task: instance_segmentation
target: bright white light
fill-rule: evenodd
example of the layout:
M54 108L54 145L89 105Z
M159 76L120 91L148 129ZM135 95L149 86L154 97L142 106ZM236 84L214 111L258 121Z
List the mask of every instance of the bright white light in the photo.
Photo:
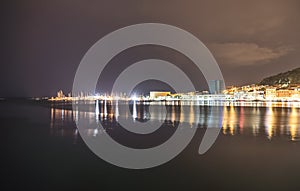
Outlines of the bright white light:
M100 99L100 97L99 93L98 93L93 96L95 100L96 98L96 100Z
M98 133L98 129L94 129L93 136L97 136Z
M138 97L134 94L131 98L131 100L136 101L138 100Z

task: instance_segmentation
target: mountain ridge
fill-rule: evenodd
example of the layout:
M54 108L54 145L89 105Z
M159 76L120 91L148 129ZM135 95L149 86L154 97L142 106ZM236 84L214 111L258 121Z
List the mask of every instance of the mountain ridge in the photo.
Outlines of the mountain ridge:
M261 85L274 85L291 84L300 84L300 67L292 70L286 71L288 72L281 73L271 76L265 78L260 82L258 83Z

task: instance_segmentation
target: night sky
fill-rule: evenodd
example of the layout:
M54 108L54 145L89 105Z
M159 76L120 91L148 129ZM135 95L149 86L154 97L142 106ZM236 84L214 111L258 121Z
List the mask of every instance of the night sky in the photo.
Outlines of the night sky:
M227 85L240 85L258 82L263 78L267 76L292 69L300 66L300 1L296 0L268 1L255 0L243 1L238 0L216 1L199 1L167 0L163 1L139 0L132 1L124 0L115 1L111 0L103 1L55 0L43 1L37 0L11 1L1 1L1 56L0 97L54 96L60 88L65 92L71 91L74 76L81 59L89 48L103 36L119 28L138 23L153 22L169 24L187 30L198 38L208 47L215 57L221 68ZM126 52L127 56L123 54L111 61L117 63L124 62L129 64L143 58L152 57L163 58L183 64L185 59L180 55L168 50L162 50L158 47L142 47L141 51L137 49ZM118 64L113 64L112 71L119 71ZM106 78L107 84L103 89L108 88L110 80Z

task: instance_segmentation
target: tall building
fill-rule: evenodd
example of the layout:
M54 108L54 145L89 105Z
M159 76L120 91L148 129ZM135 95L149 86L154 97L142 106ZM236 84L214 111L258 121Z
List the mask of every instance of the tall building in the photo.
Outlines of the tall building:
M208 86L209 84L209 90L210 94L221 94L225 88L224 81L222 80L210 80Z

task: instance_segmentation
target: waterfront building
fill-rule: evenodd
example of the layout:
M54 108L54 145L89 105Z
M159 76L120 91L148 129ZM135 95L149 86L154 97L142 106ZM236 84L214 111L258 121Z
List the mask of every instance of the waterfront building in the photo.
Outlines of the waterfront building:
M150 99L155 99L159 97L165 97L171 95L171 92L167 91L150 91Z
M267 89L266 87L265 94L265 98L268 100L272 100L276 99L277 95L276 94L276 87L268 87Z

